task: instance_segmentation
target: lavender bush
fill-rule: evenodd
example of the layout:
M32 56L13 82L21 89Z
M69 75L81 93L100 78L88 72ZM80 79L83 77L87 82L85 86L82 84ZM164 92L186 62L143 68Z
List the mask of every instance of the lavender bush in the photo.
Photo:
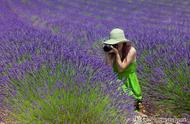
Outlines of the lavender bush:
M6 100L12 111L11 117L13 117L20 123L90 123L94 124L117 123L127 123L127 119L124 115L129 114L130 110L119 114L118 108L114 107L115 102L111 100L107 92L102 92L101 86L99 86L93 82L89 80L89 75L85 72L81 73L81 70L75 70L74 65L64 65L65 66L59 65L56 66L54 71L47 67L43 66L38 72L26 73L24 80L17 80L11 79L10 86L8 87L14 87L15 95L12 93L10 93L11 96ZM83 75L86 74L86 77Z
M1 77L5 100L3 104L12 112L11 117L13 117L20 123L32 123L30 122L39 123L57 123L68 122L72 123L77 121L78 123L125 123L133 116L133 99L129 98L126 94L122 94L122 92L116 90L121 84L121 82L116 82L116 76L112 73L111 69L104 64L97 58L89 56L86 56L86 50L78 46L70 44L69 42L65 43L64 37L50 34L48 31L40 31L24 25L18 29L13 29L7 32L6 35L1 37L2 42L4 42L2 49L2 56L7 61L2 61L3 68ZM50 100L48 104L58 102L61 103L56 105L51 109L54 111L49 111L48 107L44 102L48 99ZM60 104L66 104L65 106L69 105L72 103L68 110L62 111ZM42 73L39 69L45 65L47 70L43 68ZM63 117L62 113L66 112L70 114ZM84 113L84 116L79 116L80 112ZM35 107L34 102L40 104ZM56 68L61 63L62 67ZM40 107L44 111L38 111ZM58 97L60 93L63 98ZM101 121L97 122L97 117ZM67 95L68 99L63 97ZM56 120L57 117L61 119ZM60 114L56 113L60 111ZM77 108L73 110L76 106ZM22 116L26 114L27 116ZM53 104L49 106L53 106Z

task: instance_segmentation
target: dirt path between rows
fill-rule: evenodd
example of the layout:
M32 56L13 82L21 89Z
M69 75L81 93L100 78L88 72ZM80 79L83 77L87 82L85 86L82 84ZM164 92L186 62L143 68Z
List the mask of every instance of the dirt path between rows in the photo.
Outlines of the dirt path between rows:
M190 124L190 119L184 118L161 118L153 116L149 116L144 114L140 112L136 112L136 115L133 121L133 124Z

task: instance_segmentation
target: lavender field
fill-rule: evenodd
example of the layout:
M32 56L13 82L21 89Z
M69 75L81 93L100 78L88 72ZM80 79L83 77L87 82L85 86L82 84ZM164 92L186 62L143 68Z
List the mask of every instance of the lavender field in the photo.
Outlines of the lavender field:
M111 30L116 27L123 29L127 38L133 42L137 51L137 59L138 67L137 71L139 82L142 86L143 102L147 115L155 117L176 118L190 118L190 0L116 0L76 0L0 0L0 123L11 124L115 124L122 124L131 123L135 115L134 111L134 99L117 89L124 83L117 80L117 76L112 70L112 68L105 64L104 53L102 46L102 41L108 37Z

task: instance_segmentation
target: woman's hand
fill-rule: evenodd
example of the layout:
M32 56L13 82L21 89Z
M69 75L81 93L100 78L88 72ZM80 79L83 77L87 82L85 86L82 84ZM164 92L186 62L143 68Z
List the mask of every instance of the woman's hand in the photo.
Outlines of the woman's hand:
M112 49L115 54L119 54L118 50L112 46L111 47Z

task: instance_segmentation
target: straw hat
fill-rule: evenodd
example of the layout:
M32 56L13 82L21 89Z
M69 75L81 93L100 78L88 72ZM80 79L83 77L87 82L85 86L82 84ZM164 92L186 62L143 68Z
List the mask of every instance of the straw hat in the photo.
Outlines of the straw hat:
M123 30L118 28L113 29L110 33L110 39L105 41L104 43L107 44L115 44L123 42L128 42L129 40L125 38L125 35Z

